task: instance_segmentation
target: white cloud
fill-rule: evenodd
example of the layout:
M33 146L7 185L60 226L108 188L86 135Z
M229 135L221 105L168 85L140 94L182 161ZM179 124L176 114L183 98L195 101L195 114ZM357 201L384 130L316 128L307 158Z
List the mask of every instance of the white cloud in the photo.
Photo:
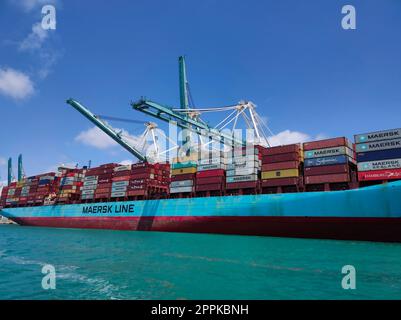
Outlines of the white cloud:
M18 100L23 99L28 97L34 93L34 87L33 83L28 75L27 75L22 72L10 68L2 69L0 67L0 93L6 96L8 96Z
M21 42L19 48L21 51L32 50L40 49L47 38L48 36L48 31L42 28L41 24L40 22L33 24L31 33Z
M78 134L75 138L75 141L100 149L106 149L118 146L118 143L116 142L101 130L95 126ZM123 129L113 128L117 131L121 132L121 135L133 145L136 146L140 140L139 136L134 136L129 134L126 130Z
M288 130L285 130L275 135L268 138L268 140L271 146L275 146L291 144L296 143L302 143L307 141L324 139L325 137L324 135L320 134L315 137L311 137L310 135L301 132Z
M5 158L1 157L0 158L0 166L3 166L7 164L7 162Z
M75 137L75 141L77 141L86 145L92 146L99 149L105 149L116 146L118 144L117 143L97 127L93 127L89 129L84 131L80 133Z

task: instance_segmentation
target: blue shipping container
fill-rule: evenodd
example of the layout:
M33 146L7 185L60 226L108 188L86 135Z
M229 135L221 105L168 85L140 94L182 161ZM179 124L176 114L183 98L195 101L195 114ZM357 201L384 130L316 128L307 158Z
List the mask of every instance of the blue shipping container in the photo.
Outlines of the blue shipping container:
M401 158L401 148L396 148L398 149L391 149L378 151L374 151L357 153L357 161L360 162L370 161L381 160L394 159Z
M316 158L305 159L304 161L304 165L305 167L322 166L328 165L343 164L347 163L348 158L349 157L344 155L340 155L338 156L332 156L328 157Z

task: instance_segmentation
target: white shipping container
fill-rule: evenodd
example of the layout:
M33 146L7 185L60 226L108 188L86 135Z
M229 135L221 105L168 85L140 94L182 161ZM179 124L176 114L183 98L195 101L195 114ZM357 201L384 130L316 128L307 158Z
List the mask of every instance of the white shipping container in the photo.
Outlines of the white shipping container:
M193 187L173 187L175 188L170 188L170 193L188 193L193 192Z
M254 162L259 161L259 159L258 155L248 155L244 156L238 156L231 158L228 159L228 163L235 164L243 164L249 162Z
M133 165L123 165L121 166L116 167L112 170L115 172L117 172L131 170L132 166Z
M376 161L362 162L358 163L358 171L365 171L380 170L393 169L397 169L401 168L401 159L391 159L387 160L380 160Z
M258 161L252 161L241 164L228 164L227 166L227 170L241 169L246 168L256 168L260 169L261 167L261 163L258 159Z
M84 195L82 193L81 198L83 200L87 200L92 199L94 198L94 194L90 194Z
M193 180L183 180L181 181L173 181L170 183L170 187L172 188L181 187L192 187L193 185Z
M84 179L84 181L87 181L98 180L98 176L85 176Z
M224 164L206 164L204 165L198 165L197 170L198 172L203 171L219 169L223 169L224 170L226 169L226 165Z
M116 187L112 187L112 193L117 192L125 192L127 190L127 186L118 186Z
M198 163L201 165L219 164L224 164L226 163L226 159L221 157L219 158L213 158L209 159L209 158L199 160Z
M249 175L258 174L259 168L235 168L237 169L229 170L226 173L227 176L234 176Z
M129 185L129 181L117 181L112 183L112 187L125 186Z
M84 186L93 185L97 185L97 180L91 180L89 181L84 181L83 184Z
M247 181L257 181L258 179L258 175L242 175L244 176L239 176L227 177L226 180L227 183L246 182Z
M126 196L126 192L112 192L111 195L111 197L124 197Z
M95 190L82 190L81 194L84 195L94 194Z
M97 185L88 185L87 186L83 186L82 185L81 190L95 190L97 187Z

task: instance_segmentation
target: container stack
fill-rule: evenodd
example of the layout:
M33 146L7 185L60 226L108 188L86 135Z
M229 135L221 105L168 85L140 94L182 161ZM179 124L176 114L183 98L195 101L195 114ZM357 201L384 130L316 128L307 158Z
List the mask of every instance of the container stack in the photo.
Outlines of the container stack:
M71 203L76 201L80 199L81 193L81 188L83 184L84 175L82 169L76 169L60 168L58 173L59 177L59 182L57 186L58 188L56 199L55 201L60 204ZM47 201L47 204L52 204L52 200L50 197Z
M304 143L303 146L305 159L304 164L304 180L306 187L306 191L319 191L342 190L356 188L357 186L356 164L354 146L347 138L343 137L329 139Z
M358 179L363 185L373 184L401 179L401 129L392 129L394 130L389 130L355 135L355 139L358 165Z
M197 168L198 162L197 164L198 156L196 152L191 155L182 157L173 158L171 168L170 195L175 198L188 197L192 196L195 192L196 176Z
M9 187L8 186L4 186L1 190L0 199L0 207L6 207L6 202L8 194L8 191Z
M170 176L170 165L167 163L155 163L153 164L145 162L141 162L132 165L130 175L127 186L127 196L131 199L155 199L167 197L169 192ZM121 180L121 184L120 189L123 190L123 184Z
M113 169L110 198L115 199L125 199L127 196L128 186L130 183L130 181L132 173L131 171L132 167L131 165L122 165L114 168Z
M2 198L3 206L6 207L11 207L18 206L19 198L17 187L17 182L12 182L8 187L4 187L2 191Z
M26 205L28 206L32 206L36 204L41 205L40 200L36 201L36 192L38 188L39 180L39 178L35 176L31 177L29 177L24 180L25 184L21 191L22 194L26 196Z
M46 204L45 199L50 195L54 194L57 188L56 177L56 173L47 173L41 175L29 177L21 181L17 182L13 182L7 187L3 188L2 195L2 202L5 207L19 207L41 205Z
M38 205L42 205L44 202L45 198L49 196L50 194L54 194L56 190L56 173L52 172L48 173L36 176L38 178L38 182L36 191L35 196L35 204Z
M225 194L226 170L226 159L223 152L219 151L213 151L208 152L203 152L199 154L198 166L196 176L196 195L209 197L210 196L221 196Z
M245 147L238 147L230 151L226 155L227 160L226 183L226 193L231 195L252 194L256 194L260 192L260 185L259 181L261 166L262 153L265 148L255 145L250 145Z
M95 202L106 201L110 198L111 192L112 181L114 170L114 168L119 165L114 163L108 163L110 164L105 164L98 167L87 169L83 181L83 185L81 188L81 200L84 202Z
M262 193L275 193L298 192L303 191L303 155L302 146L299 144L292 144L281 146L271 147L263 151L262 164L261 185L262 189Z

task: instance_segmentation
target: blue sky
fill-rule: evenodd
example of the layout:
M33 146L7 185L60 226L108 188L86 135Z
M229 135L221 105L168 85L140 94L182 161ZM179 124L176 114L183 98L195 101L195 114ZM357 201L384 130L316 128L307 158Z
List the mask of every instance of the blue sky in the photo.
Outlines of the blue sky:
M193 0L149 1L96 1L60 0L3 0L0 4L0 181L6 178L5 158L23 153L26 173L35 174L64 163L86 164L90 158L94 164L132 159L125 150L110 143L102 137L90 135L91 124L65 103L66 98L73 97L97 113L144 120L149 118L130 109L129 102L143 96L168 105L179 105L177 57L186 55L189 79L196 106L221 106L233 104L242 99L252 100L258 107L258 113L268 119L270 127L280 141L341 136L352 137L354 133L401 127L401 0L306 1L286 0L275 1ZM54 3L57 11L57 30L42 32L34 27L42 20L41 7L48 3ZM342 30L341 25L341 7L350 3L356 7L356 30ZM133 134L138 134L143 130L141 125L123 125ZM207 119L216 124L223 117L220 113Z

